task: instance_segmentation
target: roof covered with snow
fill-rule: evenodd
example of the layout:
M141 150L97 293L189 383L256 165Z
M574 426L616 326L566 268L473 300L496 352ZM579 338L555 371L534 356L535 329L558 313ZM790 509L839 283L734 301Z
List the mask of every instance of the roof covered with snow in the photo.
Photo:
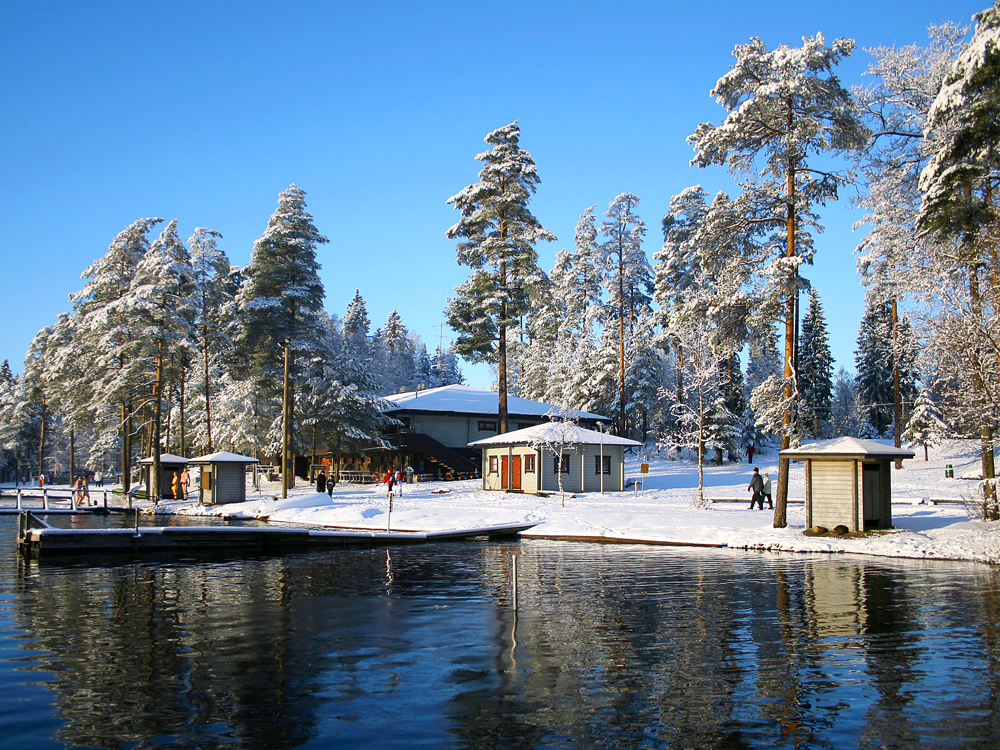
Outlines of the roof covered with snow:
M166 453L162 453L159 458L161 464L187 464L189 459L174 454ZM153 463L153 457L146 457L138 461L139 464L145 465Z
M809 443L793 449L787 449L780 451L781 455L793 459L842 457L897 459L913 458L915 454L911 451L884 444L878 441L844 436L833 439Z
M190 459L188 462L192 464L236 463L241 463L245 464L254 463L259 463L258 459L235 453L224 451L221 451Z
M436 388L395 394L383 398L391 404L385 411L389 413L400 411L422 411L460 414L497 415L499 398L497 393L478 389L462 385L448 385ZM542 417L558 408L553 405L509 395L508 400L508 415L519 416ZM580 418L611 421L608 417L592 413L572 411L574 417Z
M533 445L540 444L556 444L560 443L594 445L600 444L633 447L642 446L641 442L583 428L574 423L557 421L544 423L479 440L468 444L477 447L485 447L502 445L523 444Z

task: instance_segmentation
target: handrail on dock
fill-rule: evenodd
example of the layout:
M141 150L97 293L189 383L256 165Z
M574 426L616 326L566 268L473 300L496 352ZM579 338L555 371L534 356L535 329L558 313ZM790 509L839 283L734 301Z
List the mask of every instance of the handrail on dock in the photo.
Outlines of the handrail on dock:
M74 488L58 489L46 487L38 488L24 488L19 486L14 492L9 489L0 489L0 504L6 498L13 497L14 501L13 506L0 505L0 510L13 510L18 512L29 509L24 501L28 499L41 499L42 503L40 508L36 506L29 508L38 511L51 511L66 512L65 508L55 507L53 503L65 500L69 501L69 510L76 513L80 507L88 507L77 502L77 492ZM108 493L114 494L113 489L89 489L88 496L100 494L102 499L93 504L98 508L103 507L106 512L109 508Z

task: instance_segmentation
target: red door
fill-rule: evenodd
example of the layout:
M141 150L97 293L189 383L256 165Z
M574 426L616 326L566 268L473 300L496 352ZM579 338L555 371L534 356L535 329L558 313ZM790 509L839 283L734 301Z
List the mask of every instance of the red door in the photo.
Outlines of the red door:
M517 455L512 457L511 477L510 484L512 489L521 489L521 456Z
M508 470L509 466L508 461L508 456L501 456L501 488L508 489Z

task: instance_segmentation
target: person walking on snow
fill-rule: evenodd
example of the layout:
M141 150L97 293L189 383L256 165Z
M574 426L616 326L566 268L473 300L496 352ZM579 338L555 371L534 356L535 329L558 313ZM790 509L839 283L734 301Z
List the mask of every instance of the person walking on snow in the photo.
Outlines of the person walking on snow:
M763 483L763 494L768 504L768 508L773 510L772 495L772 485L769 477L769 473L765 473ZM763 509L763 505L761 503L761 509Z
M316 489L317 493L322 493L326 492L326 487L327 479L326 475L325 470L321 470L317 476L316 485Z
M752 464L753 460L753 456L755 451L754 445L750 445L747 450L748 459L748 463Z
M759 504L761 510L763 510L763 490L764 484L757 467L754 467L751 481L747 490L752 492L751 502L749 508L753 511L755 504Z

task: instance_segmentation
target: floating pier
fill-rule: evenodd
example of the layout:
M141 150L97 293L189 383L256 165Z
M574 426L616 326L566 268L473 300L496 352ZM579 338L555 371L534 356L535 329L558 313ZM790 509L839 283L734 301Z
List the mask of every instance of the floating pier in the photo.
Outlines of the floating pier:
M139 554L153 552L191 552L200 551L218 553L249 552L271 552L354 547L373 547L515 535L536 525L532 523L505 524L446 531L396 532L337 529L289 528L238 526L180 526L97 529L66 529L52 527L28 510L19 516L18 545L23 554L36 558L53 555L107 554L112 553Z

